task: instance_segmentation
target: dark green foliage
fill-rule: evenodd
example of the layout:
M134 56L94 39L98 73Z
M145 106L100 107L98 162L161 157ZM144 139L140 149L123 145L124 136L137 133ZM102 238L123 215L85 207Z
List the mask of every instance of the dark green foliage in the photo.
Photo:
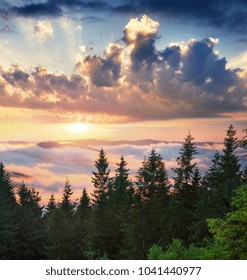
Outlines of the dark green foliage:
M62 210L57 207L56 208L52 210L52 211L47 218L46 222L47 232L47 239L48 239L46 247L46 254L48 259L60 259L62 258L61 253L61 231L62 215L61 211Z
M135 258L145 258L147 251L154 242L157 242L161 244L166 243L168 237L166 232L167 224L167 213L169 202L169 196L168 194L170 185L164 163L162 157L153 149L148 159L144 159L143 166L138 170L137 183L138 189L134 197L134 205L131 207L129 228L126 229L129 236L126 246L127 244L129 248L135 246L136 250ZM155 218L155 224L154 221L154 216Z
M195 247L196 246L191 245L187 248L183 245L181 240L177 239L173 239L172 243L170 244L165 252L163 252L161 248L156 245L154 245L150 248L148 256L149 261L150 260L154 259L165 260L192 260L201 259L201 258L203 254L203 249Z
M63 191L62 202L52 209L52 210L47 219L47 233L48 237L47 252L48 258L53 259L73 259L75 254L74 237L75 232L74 231L74 212L75 204L71 201L71 197L73 193L71 188L70 181L66 178L65 185ZM49 202L50 208L55 206L52 197Z
M222 175L222 179L225 187L224 188L223 196L224 204L227 212L231 207L231 198L233 194L233 192L241 183L241 174L240 167L239 158L236 154L236 150L238 146L238 142L236 136L235 138L236 133L236 129L235 131L232 125L231 125L227 131L227 136L224 141L224 146L221 162L223 174Z
M221 243L215 242L205 247L197 247L192 244L187 247L183 245L182 241L178 239L173 239L172 243L168 247L166 251L163 251L161 247L155 244L151 247L147 256L148 260L225 260L229 259L229 255Z
M241 186L235 190L235 195L232 200L231 204L234 210L230 212L226 215L224 219L209 219L208 221L210 230L214 235L216 239L223 244L226 251L230 253L231 259L240 259L247 260L247 184Z
M190 133L189 133L185 139L185 140L179 153L180 156L176 159L178 167L174 169L173 169L176 175L178 175L173 179L175 180L175 184L174 185L176 190L187 188L188 184L191 184L193 175L194 174L194 170L197 164L193 162L194 159L196 154L198 153L195 145L193 142L194 139Z
M17 215L17 205L15 197L14 190L12 185L8 174L5 170L4 166L1 161L0 166L0 259L14 259L18 258L16 250L17 242L17 231L18 227L16 213Z
M120 161L117 165L114 176L110 178L109 162L103 149L100 150L98 158L95 162L95 170L92 177L93 191L90 197L84 187L80 201L74 202L72 198L73 192L69 179L65 180L61 202L56 202L53 193L45 209L40 205L41 198L38 192L33 188L28 188L24 183L17 189L18 201L16 201L14 189L8 174L1 162L0 167L0 259L146 259L196 259L246 259L247 243L246 197L247 167L241 168L237 148L246 148L246 136L239 142L235 136L236 132L230 125L224 140L224 149L220 152L216 152L212 160L212 164L203 177L195 161L197 150L190 133L186 138L179 153L172 183L168 180L168 176L162 156L152 149L149 156L143 162L137 173L136 180L132 182L126 160L121 156Z
M121 156L120 163L116 163L118 167L115 172L115 176L113 186L114 184L114 202L116 205L123 204L127 204L127 205L131 204L131 201L133 193L133 189L132 184L130 181L128 171L129 173L129 169L126 168L127 164L123 156Z
M247 149L247 129L245 129L244 128L243 133L245 133L245 134L242 139L242 140L239 141L240 148L241 147ZM246 154L245 156L247 156Z
M74 238L73 242L75 247L75 254L74 258L77 259L93 259L94 257L95 252L92 252L93 236L93 230L91 222L92 208L90 204L90 199L87 192L85 188L84 187L81 198L74 217Z
M115 176L113 182L113 187L110 196L110 203L114 214L112 222L112 226L115 232L116 252L114 258L118 259L123 257L123 251L125 247L126 249L126 244L124 240L125 232L126 228L129 227L129 216L133 202L133 192L134 192L132 184L130 181L128 172L127 163L122 155L119 162L121 163L117 163L117 168L115 171Z
M194 220L194 215L196 208L196 204L198 196L200 185L200 175L195 162L193 161L197 152L196 146L193 142L193 138L189 132L185 140L180 151L180 155L177 159L178 168L173 169L175 175L171 201L170 214L171 226L170 231L170 235L174 237L182 240L185 244L189 244L192 233L194 230L193 226Z
M44 223L42 216L43 207L40 204L41 198L38 191L37 193L34 188L30 189L23 183L19 188L17 192L18 196L18 212L17 216L18 220L18 259L40 259L44 258L44 253L43 244L45 243L46 239Z
M67 214L70 215L71 215L75 206L73 202L71 200L71 196L73 195L73 191L72 191L70 182L68 178L67 178L65 182L65 184L63 192L62 202L60 206L62 211Z
M231 199L233 192L241 183L242 172L240 170L240 165L238 156L236 154L236 150L238 146L238 142L235 136L236 132L231 125L227 131L226 137L224 141L224 148L222 154L216 153L213 160L213 164L209 170L206 174L204 178L204 185L208 192L209 197L208 212L208 217L220 218L224 217L225 214L231 210Z
M108 169L109 163L107 158L103 149L101 149L99 155L99 159L95 162L95 166L97 170L96 172L92 172L94 176L92 178L92 182L94 187L94 191L92 195L92 201L95 206L101 206L105 204L107 202L108 198L110 182L109 176L110 170Z
M143 259L143 236L144 228L145 224L142 222L146 221L143 218L142 203L140 195L137 191L133 195L133 202L128 212L128 217L125 224L124 225L123 230L124 236L122 249L121 247L122 257L125 259Z
M93 175L92 180L94 187L94 191L92 195L92 204L93 208L92 213L92 219L94 226L94 241L95 251L98 250L100 255L107 253L108 256L113 257L116 253L117 250L116 245L116 233L114 227L114 213L112 208L112 204L109 198L112 191L112 181L109 177L110 171L108 167L109 163L105 153L102 148L100 151L98 160L95 162L96 172L92 172L94 176Z
M52 213L55 208L56 210L56 205L57 207L55 200L55 198L53 194L51 194L48 204L46 208L46 215L48 215Z

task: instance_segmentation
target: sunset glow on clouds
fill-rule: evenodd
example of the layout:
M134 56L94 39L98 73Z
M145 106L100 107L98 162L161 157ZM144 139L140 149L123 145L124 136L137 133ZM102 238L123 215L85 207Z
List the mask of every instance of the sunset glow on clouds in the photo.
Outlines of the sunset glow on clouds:
M8 0L0 2L0 104L1 108L0 123L1 134L0 160L6 164L13 177L18 182L22 179L44 190L57 190L68 176L78 189L82 184L91 187L91 172L100 144L91 146L61 145L61 143L82 139L99 139L124 141L123 146L109 145L108 149L112 167L123 153L132 166L134 174L139 167L144 156L152 147L128 145L126 141L152 138L159 141L182 141L190 130L196 141L204 142L208 141L217 142L223 141L226 129L232 123L237 130L239 139L243 136L240 132L247 127L247 69L246 50L247 34L246 30L247 6L243 1L229 1L229 5L224 5L222 1L205 1L199 5L193 0L185 5L185 1L129 1L37 0L22 1ZM172 167L179 148L174 149L174 143L163 150L163 144L158 146L167 161L167 166ZM40 147L37 143L53 141L59 144L51 149ZM201 156L201 166L210 164L210 152ZM204 146L203 151L212 151L211 147ZM166 158L167 153L173 152L172 157ZM238 4L239 9L234 8Z
M60 114L81 115L82 119L90 118L91 123L97 121L93 114L110 116L105 118L103 122L121 122L155 120L164 120L184 118L220 117L237 112L246 112L246 75L242 75L244 70L228 68L226 59L219 56L215 50L218 39L211 37L201 40L192 39L184 43L175 43L160 50L156 48L156 42L159 37L158 29L159 23L145 15L140 18L131 19L128 24L124 27L122 40L118 43L110 43L100 55L85 54L76 58L73 72L69 75L60 72L52 72L44 66L34 65L33 69L26 69L18 63L7 68L3 67L0 72L1 78L1 91L0 100L2 107L25 108L33 110L43 110ZM50 23L43 21L39 21L34 25L36 35L41 44L45 43L53 35L53 29Z

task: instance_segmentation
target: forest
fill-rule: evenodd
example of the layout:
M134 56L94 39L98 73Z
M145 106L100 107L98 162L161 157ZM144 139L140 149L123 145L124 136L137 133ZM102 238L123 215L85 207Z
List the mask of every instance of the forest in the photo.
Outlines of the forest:
M240 140L236 137L236 131L231 124L226 132L223 149L215 153L206 173L202 175L196 162L197 148L192 136L189 132L182 144L176 161L177 167L173 169L173 177L169 178L165 163L162 157L155 149L151 150L150 155L143 160L134 180L130 180L128 165L123 155L117 164L114 176L110 174L108 158L103 148L99 151L92 174L93 191L91 195L84 187L81 197L76 202L72 199L73 189L68 178L65 182L61 202L56 202L55 194L51 194L48 205L41 205L41 196L35 188L30 188L23 183L16 189L13 185L10 177L3 163L0 164L0 259L16 260L67 259L73 260L94 259L129 259L170 260L183 259L194 260L217 259L247 259L247 167L240 164L240 159L237 153L238 149L247 149L247 130L243 131L246 135Z

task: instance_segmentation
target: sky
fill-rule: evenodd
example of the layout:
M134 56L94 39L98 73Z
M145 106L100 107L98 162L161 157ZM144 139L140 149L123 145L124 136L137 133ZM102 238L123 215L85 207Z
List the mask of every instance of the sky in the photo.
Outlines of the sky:
M246 0L213 0L191 1L177 0L172 1L144 0L91 1L77 0L5 0L0 3L0 158L12 175L12 179L18 183L24 179L27 183L40 189L44 196L51 192L59 193L67 176L78 191L84 186L92 189L90 175L99 149L103 146L109 154L113 174L122 153L127 157L134 175L145 155L155 146L167 161L167 166L171 168L177 156L179 146L189 131L200 144L201 153L199 161L202 169L209 165L213 153L224 138L227 127L232 123L236 129L240 139L243 135L241 131L247 127L247 6ZM82 142L87 139L101 139L103 144L90 141ZM137 142L143 139L153 139L148 142ZM205 142L214 142L211 146Z

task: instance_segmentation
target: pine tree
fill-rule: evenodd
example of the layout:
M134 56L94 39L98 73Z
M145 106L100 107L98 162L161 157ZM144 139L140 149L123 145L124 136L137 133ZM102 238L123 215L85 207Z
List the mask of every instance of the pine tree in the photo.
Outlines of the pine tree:
M127 167L126 169L127 163L122 155L119 162L121 163L117 163L118 168L115 171L114 185L115 195L115 200L116 204L122 203L126 203L126 200L128 200L131 198L133 191L132 185L129 178L129 170Z
M92 248L93 248L93 240L92 238L93 234L92 221L91 219L92 209L89 196L85 188L84 187L80 200L79 204L76 210L75 218L74 231L75 233L73 242L74 242L75 250L76 254L75 257L77 259L85 259L92 258L95 253Z
M17 192L19 197L18 202L18 231L18 259L40 259L44 258L44 247L46 240L44 223L43 216L43 206L40 206L41 197L37 191L34 188L28 189L23 181Z
M117 163L117 168L115 171L115 176L113 180L113 188L110 194L109 201L112 208L113 218L113 225L115 233L115 242L116 246L114 258L117 259L122 258L122 251L125 246L124 235L125 229L129 223L129 216L132 204L133 204L133 198L132 198L134 190L131 182L129 178L129 170L127 167L127 163L122 155L119 162L121 163Z
M113 214L111 205L109 201L109 195L112 189L112 181L109 177L110 172L109 168L109 163L105 153L103 149L101 149L99 155L98 161L95 161L96 172L92 172L94 176L92 177L92 181L94 186L94 190L92 196L92 202L93 210L92 217L95 229L94 240L94 245L97 250L99 250L99 254L105 254L105 253L109 256L115 255L114 235L114 231L112 227Z
M236 132L232 125L228 128L224 142L224 146L222 154L216 153L214 157L212 166L206 174L204 178L204 185L207 189L209 194L209 204L207 208L209 216L207 217L218 218L222 218L225 214L231 210L231 199L233 192L241 183L242 172L240 170L240 165L238 156L236 154L236 150L238 146L238 141L235 136Z
M83 212L88 210L90 207L90 199L88 194L86 188L84 188L82 194L79 205L77 209L77 212L80 212L80 210L83 214Z
M108 194L110 182L109 176L110 170L108 169L109 163L107 158L103 149L101 149L99 155L99 159L95 162L95 166L97 170L97 172L92 172L94 176L93 178L92 176L92 180L94 187L94 191L92 195L93 198L92 201L95 206L100 206L100 205L105 203L108 199Z
M145 223L145 219L143 219L143 212L142 201L140 193L135 189L132 198L132 204L128 213L128 219L126 223L123 228L124 237L123 241L123 245L121 248L121 254L124 259L136 260L137 259L143 259L145 245L143 236Z
M61 210L57 205L48 215L46 220L47 236L47 244L45 249L47 258L50 259L62 259L61 252L61 232L62 214Z
M65 185L63 190L63 194L61 206L61 210L70 215L71 214L72 214L74 206L75 206L73 202L71 200L71 196L73 195L73 191L72 191L70 182L68 178L67 178L65 182Z
M177 159L177 165L180 167L173 169L173 170L177 176L173 179L175 180L174 186L175 190L180 190L184 188L187 188L187 186L192 184L192 179L196 165L196 163L193 163L194 158L195 160L195 155L198 154L197 149L194 143L193 142L194 139L190 133L189 133L185 139L185 141L182 145L182 147L179 153L180 155Z
M57 207L55 200L54 194L51 194L48 204L46 208L46 215L48 215L52 213L55 208L56 210L56 205Z
M74 229L74 212L75 204L71 201L71 197L73 193L70 182L67 177L64 187L63 191L62 202L54 209L50 215L47 220L48 244L46 248L47 255L49 259L75 259L75 250L73 242L74 234L75 234Z
M177 238L182 240L185 244L189 244L189 240L191 236L191 230L193 227L193 213L195 210L195 204L197 197L198 186L195 185L195 183L199 178L198 170L196 167L196 163L194 162L195 156L198 153L195 145L193 142L194 139L189 132L186 138L179 153L179 157L177 159L177 163L178 167L173 169L174 173L175 173L173 189L172 190L172 197L170 213L171 227L171 233L173 236L173 238Z
M222 156L221 160L222 174L222 179L224 183L224 190L222 194L223 196L223 201L225 208L225 212L227 212L232 209L231 208L231 200L233 195L233 191L239 186L241 185L241 178L242 172L241 174L240 168L241 166L239 162L239 158L236 154L236 150L238 147L238 139L234 136L236 135L236 131L231 124L228 129L226 134L226 138L224 140L224 147Z
M133 213L138 215L134 217L141 221L134 221L135 225L139 225L140 228L134 228L134 230L138 230L141 234L141 238L135 241L135 246L139 249L135 250L142 254L138 257L144 258L147 254L147 250L155 243L163 245L167 243L167 231L166 233L169 199L169 194L168 196L170 185L167 173L163 159L153 148L149 157L143 161L143 166L138 171L137 180L138 192L141 200L138 203L138 197L136 194L136 202L140 209L136 207L133 209ZM137 236L134 232L132 236Z
M239 142L239 146L245 149L247 149L247 129L245 129L241 132L245 133L245 134L241 140ZM245 154L245 156L246 158L247 154Z
M17 210L17 206L13 186L2 162L0 164L0 259L16 259L17 257L16 247L18 243L17 238L17 228L18 228L16 216Z
M196 166L195 168L194 175L192 179L192 191L195 195L193 203L194 203L194 210L191 217L192 223L190 230L190 235L189 239L190 243L192 243L198 245L202 245L204 239L209 236L208 228L206 220L208 217L208 208L209 196L207 188L203 185L202 177L201 176L198 167Z

